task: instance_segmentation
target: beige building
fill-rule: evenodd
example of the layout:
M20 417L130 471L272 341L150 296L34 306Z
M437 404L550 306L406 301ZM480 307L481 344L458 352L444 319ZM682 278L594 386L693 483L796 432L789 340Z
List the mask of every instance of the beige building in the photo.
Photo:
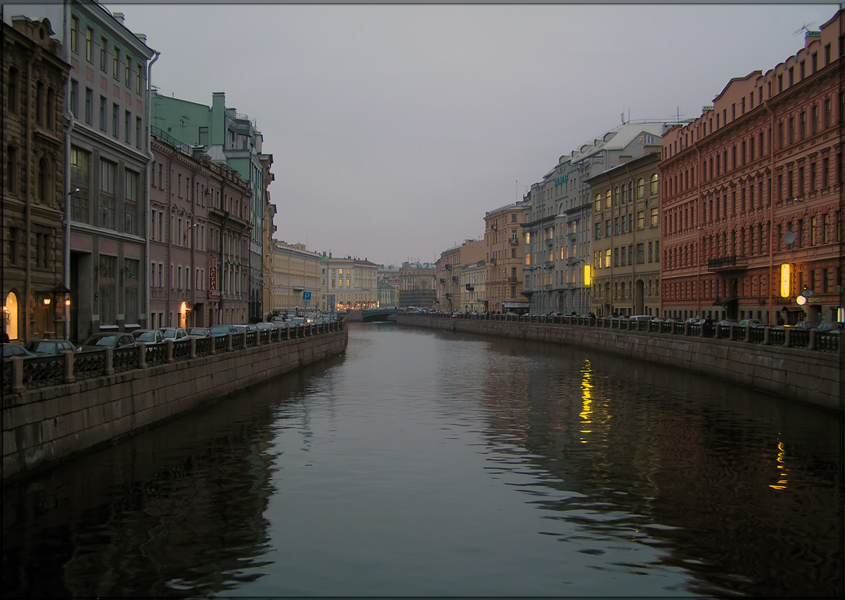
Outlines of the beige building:
M270 314L281 314L285 311L294 310L298 308L317 308L323 311L327 309L325 286L325 278L322 274L321 254L307 250L304 244L291 244L274 240L272 246L272 267L269 274L269 280L265 280L265 286L270 289L269 310ZM310 299L304 299L310 292Z
M660 275L659 178L658 171L659 153L652 152L603 172L587 180L594 195L592 261L578 266L579 278L564 285L572 286L585 285L591 288L589 311L599 316L614 315L660 315Z
M522 237L521 224L524 220L525 202L519 201L485 214L486 269L486 298L488 311L499 314L514 310L520 312L528 309L528 302L522 294Z
M456 310L469 313L476 312L485 312L487 308L486 287L486 269L487 241L483 240L467 240L463 245L461 251L462 265L458 271L459 275L460 303Z
M333 258L330 254L324 261L326 268L326 294L327 302L333 303L336 310L375 308L378 306L378 280L377 275L378 265L365 259L360 259L349 256L345 258Z
M3 329L12 340L26 341L35 337L66 338L70 299L66 269L63 264L64 246L67 238L62 223L67 204L64 188L65 138L66 119L63 115L66 81L70 67L61 57L61 47L54 37L49 20L31 21L26 18L13 19L14 28L3 23L3 74L2 78L3 148L2 273Z
M436 265L428 263L412 263L404 262L397 275L398 282L397 291L398 296L396 301L398 307L414 306L420 308L431 309L435 306L436 282Z
M461 253L461 245L444 250L435 265L435 283L436 289L435 306L438 311L450 312L458 310L461 305L460 279Z

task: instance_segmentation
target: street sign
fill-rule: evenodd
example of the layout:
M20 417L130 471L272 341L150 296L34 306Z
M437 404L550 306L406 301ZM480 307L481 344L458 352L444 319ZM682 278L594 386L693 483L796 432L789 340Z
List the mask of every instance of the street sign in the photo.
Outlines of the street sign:
M311 299L311 292L305 291L307 292L303 292L303 300L307 300L306 301Z

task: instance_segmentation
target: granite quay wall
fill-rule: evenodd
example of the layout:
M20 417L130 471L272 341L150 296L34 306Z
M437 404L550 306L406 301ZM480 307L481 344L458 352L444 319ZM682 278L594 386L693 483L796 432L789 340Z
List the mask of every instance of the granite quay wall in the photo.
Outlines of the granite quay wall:
M344 353L348 342L348 331L345 320L280 330L247 333L218 338L190 339L162 344L78 354L67 352L63 357L4 360L2 414L3 436L3 481L12 480L54 465L77 454L120 439L294 370ZM55 384L56 373L64 381ZM51 377L37 377L44 371Z
M397 317L398 324L583 347L632 359L648 361L754 388L784 398L799 401L836 412L843 409L843 370L845 358L838 334L799 330L712 325L694 326L684 323L641 323L572 317L506 317L502 315L450 317L446 315L400 313Z

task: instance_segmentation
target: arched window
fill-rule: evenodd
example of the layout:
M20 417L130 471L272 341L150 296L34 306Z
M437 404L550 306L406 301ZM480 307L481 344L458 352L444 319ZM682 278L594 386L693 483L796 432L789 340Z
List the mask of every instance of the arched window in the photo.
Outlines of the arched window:
M639 178L637 182L637 198L640 199L644 198L644 180L643 178Z
M611 206L611 192L609 189L606 191L605 198L605 208L610 208Z

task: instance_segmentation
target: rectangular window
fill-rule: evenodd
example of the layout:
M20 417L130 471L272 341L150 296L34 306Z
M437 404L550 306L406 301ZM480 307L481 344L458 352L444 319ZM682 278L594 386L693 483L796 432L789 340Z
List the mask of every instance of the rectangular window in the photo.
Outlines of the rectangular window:
M112 134L114 137L119 139L119 127L120 123L119 114L120 114L119 105L115 103L112 108Z
M106 38L101 38L100 57L100 68L103 72L107 72L107 62L108 42Z
M124 220L124 232L131 234L138 234L138 212L139 184L140 178L138 173L127 170L125 171Z
M651 208L650 223L650 227L654 227L658 226L659 222L659 212L657 207Z
M140 63L136 65L136 92L140 94L142 91L142 66Z
M86 35L86 59L89 63L93 61L93 37L94 33L91 28L87 28Z
M806 136L806 111L801 111L799 118L799 137L803 140Z
M131 143L131 114L128 110L124 112L124 140L127 144Z
M107 100L104 96L100 96L99 101L99 127L101 131L106 131L107 127L107 121L106 112Z
M131 88L131 67L132 63L131 56L127 55L125 58L124 81L125 85Z
M136 117L135 138L135 144L137 148L141 148L142 134L142 121L141 117Z
M116 46L113 51L113 67L112 65L113 73L113 78L118 81L120 81L120 74L121 58L120 51Z
M71 36L70 40L71 50L74 53L78 53L78 44L79 26L79 22L78 17L72 15L71 20Z
M116 324L116 300L115 295L117 258L113 256L100 255L98 268L99 292L99 300L98 298L100 322L102 324Z
M810 165L810 169L809 190L812 192L816 190L816 175L817 177L816 168L816 162L812 162Z
M100 226L111 229L115 229L115 197L114 199L116 180L116 165L106 160L100 160Z
M822 162L822 188L827 188L829 185L829 158L824 158Z
M636 264L644 264L644 243L638 243L636 247Z
M78 105L78 96L79 86L77 81L73 80L72 79L70 89L70 110L75 118L79 118Z
M93 90L86 88L85 107L85 122L90 125L93 119Z

